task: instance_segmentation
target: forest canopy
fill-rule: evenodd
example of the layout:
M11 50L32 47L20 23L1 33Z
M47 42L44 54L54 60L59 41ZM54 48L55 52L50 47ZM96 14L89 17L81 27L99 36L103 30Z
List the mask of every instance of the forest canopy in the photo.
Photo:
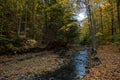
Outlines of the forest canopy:
M98 42L103 43L106 41L111 42L115 44L120 44L120 1L118 0L75 0L77 1L71 0L0 0L0 48L0 52L4 52L9 51L15 52L17 50L22 47L33 47L37 45L35 44L43 43L48 46L50 46L46 48L65 47L69 44L75 44L73 43L82 44L91 44L95 51L95 49ZM84 6L86 10L87 18L81 21L80 22L72 18L77 14L79 14L80 11ZM78 23L82 24L82 27L78 25Z

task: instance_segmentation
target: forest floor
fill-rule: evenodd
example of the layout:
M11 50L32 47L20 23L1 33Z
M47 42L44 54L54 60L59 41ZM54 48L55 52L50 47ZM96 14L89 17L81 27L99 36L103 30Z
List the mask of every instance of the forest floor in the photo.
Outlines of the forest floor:
M73 48L72 48L66 52L67 57L61 56L62 51L57 52L53 51L44 51L36 53L30 53L19 55L5 56L0 56L0 80L3 78L7 78L9 80L15 80L25 76L30 76L30 77L35 75L36 74L43 74L48 71L53 71L60 68L62 66L63 66L68 63L70 59L68 58L69 56L70 55L77 52L78 51L82 49L80 48L75 48L77 47ZM95 56L98 57L100 59L101 63L96 65L97 62L91 60L90 63L89 74L88 72L84 79L82 80L120 80L120 46L108 45L101 45L103 46L99 46L97 52L98 54Z
M71 49L65 52L67 56L67 57L60 56L64 54L61 53L65 51L64 50L62 51L44 51L36 53L28 53L20 55L15 54L17 55L6 56L4 55L5 56L0 56L0 80L5 79L12 80L16 80L22 77L26 77L24 76L30 77L34 77L36 73L37 74L43 74L50 71L53 71L60 68L62 66L63 66L69 62L67 61L70 61L69 57L68 59L69 55L70 55L74 53L75 53L81 49L79 48L71 48Z
M102 62L98 65L94 65L97 63L95 61L91 61L91 63L89 64L93 65L89 70L89 72L84 79L87 80L120 80L120 46L108 45L101 45L103 46L99 46L99 49L98 47L96 58L97 56L100 60Z

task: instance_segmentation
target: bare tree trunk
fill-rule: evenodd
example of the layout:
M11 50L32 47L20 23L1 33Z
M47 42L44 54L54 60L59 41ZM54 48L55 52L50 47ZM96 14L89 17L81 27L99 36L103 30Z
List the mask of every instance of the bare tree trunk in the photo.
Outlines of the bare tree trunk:
M120 34L120 0L116 0L117 6L117 12L118 22L119 32Z
M93 16L94 11L92 11L92 18L91 16L92 20L92 24L93 22L91 34L93 35L91 35L92 37L92 45L93 53L96 53L96 24L95 20L94 15Z
M114 29L114 14L112 9L111 16L111 28L112 40L113 41Z
M48 19L47 15L47 11L46 13L44 8L44 26L42 30L43 36L42 34L42 38L45 42L46 43L48 43L49 42L48 38L48 32L47 30L48 26L48 22L47 24L48 20L46 19ZM48 42L47 42L47 41L48 41Z
M110 3L112 8L111 9L111 29L112 41L113 43L114 38L113 40L114 30L114 17L113 6L112 2L109 1L109 3Z
M2 14L2 18L1 19L2 23L1 23L0 27L1 31L0 29L0 34L2 37L3 27L3 12Z
M96 30L96 24L93 13L95 12L92 10L91 11L91 6L87 4L91 3L90 2L89 0L87 2L86 0L87 12L89 17L89 21L90 25L89 23L90 33L91 37L92 37L91 41L92 45L91 43L92 47L92 51L95 55L96 53L96 36L95 38Z
M20 36L21 24L21 17L19 17L18 20L18 38Z
M35 33L34 35L35 31L34 33L35 29L34 31L35 27L34 29L35 25L35 1L33 1L32 7L33 5L32 10L32 33L31 31L33 40L35 37Z
M25 26L24 31L25 39L26 37L27 31L26 33L27 29L26 31L27 25L27 4L26 6L26 11L25 15L26 13L25 22Z
M101 32L104 33L103 28L103 22L102 19L103 21L102 10L100 6L100 8L100 22Z
M91 28L92 24L91 15L90 11L91 12L89 4L88 6L88 1L86 0L85 0L86 10L88 11L86 11L88 18L89 31L89 32L91 36Z

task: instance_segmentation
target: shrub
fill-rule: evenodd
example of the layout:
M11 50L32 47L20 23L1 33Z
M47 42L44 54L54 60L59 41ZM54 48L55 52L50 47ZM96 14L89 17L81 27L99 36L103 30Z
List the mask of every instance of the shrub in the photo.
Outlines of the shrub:
M37 41L33 39L30 39L25 42L31 47L34 47L36 45Z
M114 41L113 44L118 45L120 45L120 34L114 34L113 37Z

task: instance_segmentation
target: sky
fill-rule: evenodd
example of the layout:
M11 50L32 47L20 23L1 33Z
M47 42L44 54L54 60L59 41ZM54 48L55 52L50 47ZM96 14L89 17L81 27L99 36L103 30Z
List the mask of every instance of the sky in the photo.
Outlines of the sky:
M79 13L75 13L74 19L78 20L79 22L87 18L86 10L85 6L86 8L85 4L81 3L79 4L82 5L83 8L79 10L81 11L77 12ZM85 0L83 0L83 1L84 1Z
M76 17L77 20L80 21L81 21L87 18L86 9L81 9L80 12Z
M81 22L87 18L87 12L85 4L84 5L81 1L80 5L83 7L80 9L81 10L76 13L74 13L75 15L73 18L78 21L78 25L81 26L83 26L83 22ZM81 0L83 1L85 0Z

